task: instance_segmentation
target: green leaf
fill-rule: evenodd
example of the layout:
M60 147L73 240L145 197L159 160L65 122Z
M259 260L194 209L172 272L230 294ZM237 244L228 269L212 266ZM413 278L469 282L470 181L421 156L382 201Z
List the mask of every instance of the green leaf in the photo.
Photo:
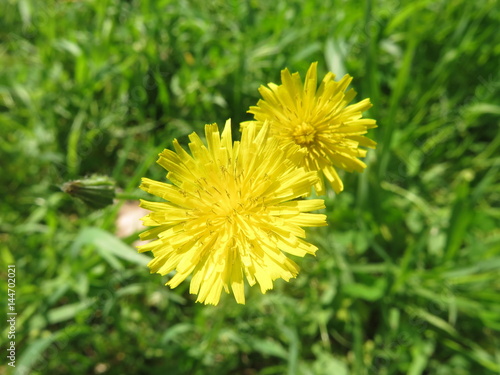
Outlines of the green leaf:
M445 259L449 260L453 258L463 243L464 238L467 233L467 229L471 216L472 218L469 197L469 185L465 180L456 188L456 197L451 214L450 221L447 233L447 239L445 247Z
M75 317L79 312L84 310L88 307L94 303L90 300L85 300L87 301L83 301L65 305L59 307L53 308L47 312L47 318L49 323L53 324L62 322L71 319L75 318Z
M138 252L115 236L99 228L92 227L88 227L82 229L75 240L71 249L71 253L76 254L83 245L93 245L96 249L111 266L116 269L120 269L122 267L117 258L133 263L140 266L146 266L150 260L147 256L137 253Z
M374 285L369 285L358 283L351 283L344 285L342 290L348 295L355 298L360 298L372 302L378 300L384 296L387 285L387 280L384 278L379 278L375 280Z
M254 338L256 339L251 339L250 344L255 350L263 354L263 355L272 356L284 359L288 359L288 351L284 348L282 344L270 338L266 339Z
M413 358L408 371L407 375L419 375L423 374L428 364L431 355L433 354L436 344L434 340L428 340L424 341L420 340L412 347L411 353Z
M12 375L22 375L29 374L32 367L37 364L39 360L45 360L41 356L44 351L57 339L58 335L56 334L51 334L45 337L39 338L30 342L26 348L20 356Z

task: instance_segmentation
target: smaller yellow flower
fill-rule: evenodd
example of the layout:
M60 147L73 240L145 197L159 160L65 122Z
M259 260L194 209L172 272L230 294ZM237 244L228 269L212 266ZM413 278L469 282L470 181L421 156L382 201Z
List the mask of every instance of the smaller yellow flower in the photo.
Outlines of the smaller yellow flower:
M141 189L162 198L165 202L141 201L141 207L151 210L150 214L143 218L143 225L157 227L143 233L140 239L154 239L150 243L139 247L139 252L152 251L154 258L149 264L151 271L165 275L175 270L176 274L166 284L174 288L192 274L190 293L199 295L197 301L217 305L223 289L228 293L231 289L238 303L245 304L244 277L251 286L259 282L262 293L273 288L273 280L280 278L287 280L296 276L299 268L285 253L301 256L315 253L317 248L303 240L305 233L302 227L326 225L326 215L308 213L325 207L322 199L303 200L299 198L307 195L318 178L316 172L307 172L285 157L276 140L269 139L267 123L258 132L253 124L243 130L241 142L232 142L231 125L229 120L221 136L216 124L205 125L206 147L195 133L189 135L191 156L174 140L175 151L165 150L161 153L158 163L168 171L167 178L174 184L169 184L143 178ZM295 159L301 158L301 152L295 152Z
M320 178L315 185L316 192L320 195L325 193L323 175L329 182L337 194L343 190L343 184L336 169L362 172L367 165L357 158L366 156L366 150L359 147L375 148L376 143L364 136L370 128L376 128L376 120L362 118L362 113L372 106L369 99L365 99L358 103L349 105L357 93L352 89L346 91L352 79L348 74L339 81L334 81L335 76L330 72L325 76L317 90L317 63L312 62L303 85L299 73L290 74L287 68L281 71L282 85L271 83L266 87L262 86L258 89L263 98L256 106L252 106L248 112L254 114L255 121L242 122L242 129L254 122L259 127L266 121L270 122L270 135L277 140L288 156L295 152L297 145L300 149L308 151L298 164L306 170L320 172Z

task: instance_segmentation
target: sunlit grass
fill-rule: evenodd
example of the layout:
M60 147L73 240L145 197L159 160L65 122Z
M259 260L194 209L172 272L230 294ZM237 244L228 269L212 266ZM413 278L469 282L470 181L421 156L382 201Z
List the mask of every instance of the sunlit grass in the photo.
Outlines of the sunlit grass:
M499 59L498 8L496 1L375 2L257 1L45 1L11 0L0 2L0 145L2 165L0 213L0 263L17 265L18 351L16 374L69 374L144 374L155 373L182 374L492 374L500 372L500 224L498 63ZM62 183L94 173L112 176L125 194L140 196L140 177L165 178L153 162L175 136L183 144L191 131L200 131L204 124L232 119L237 136L238 122L252 118L244 112L259 99L258 86L278 81L284 66L303 75L312 61L318 61L320 76L331 69L339 77L349 72L359 98L370 97L374 106L368 113L380 126L369 135L380 143L376 151L369 151L364 174L344 174L345 192L326 197L329 227L308 230L308 240L320 247L317 256L296 260L302 268L299 277L290 283L277 282L274 290L262 296L258 290L247 289L247 305L239 306L227 295L216 308L195 304L186 284L173 291L163 285L168 279L148 273L145 256L137 254L131 244L138 239L135 233L119 240L114 234L120 204L93 212L57 189Z

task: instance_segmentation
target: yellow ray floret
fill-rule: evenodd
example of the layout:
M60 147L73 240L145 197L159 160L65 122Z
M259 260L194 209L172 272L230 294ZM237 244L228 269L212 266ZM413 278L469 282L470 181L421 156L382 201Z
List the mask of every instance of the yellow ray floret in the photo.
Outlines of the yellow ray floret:
M318 171L320 177L314 188L319 195L325 194L323 176L327 179L337 194L343 190L343 184L336 169L362 172L367 165L357 158L366 156L366 150L359 147L375 148L376 143L364 136L369 129L377 127L375 120L362 118L362 113L372 106L369 99L365 99L356 104L348 105L356 95L353 89L346 91L352 79L348 74L336 83L333 73L328 73L317 89L317 63L312 63L309 69L303 85L298 73L291 74L286 68L281 73L282 85L270 83L268 87L260 86L259 91L263 97L256 106L252 106L248 112L254 114L255 121L241 123L243 128L254 122L259 127L267 120L270 124L270 133L279 143L289 158L299 148L307 152L305 157L300 159L299 165L309 171Z
M233 144L229 120L220 136L217 124L205 125L206 146L195 133L190 135L189 154L174 140L174 151L164 150L157 162L168 171L167 177L173 184L164 183L144 178L140 188L161 198L166 202L141 201L141 206L153 212L143 218L144 225L154 227L140 235L142 239L154 239L149 243L138 248L140 252L151 251L155 257L149 264L151 271L165 275L177 271L167 284L174 289L191 274L190 293L198 295L197 302L217 305L222 291L232 291L238 303L245 304L244 277L251 286L258 282L263 293L273 288L273 280L280 278L288 280L298 274L299 268L285 253L301 256L315 253L317 248L303 240L305 233L302 227L326 225L326 215L308 213L325 207L322 199L302 200L318 180L317 173L297 167L278 146L277 141L268 136L269 128L267 122L257 130L256 125L249 125L243 131L241 141ZM300 159L304 153L296 149L295 158Z

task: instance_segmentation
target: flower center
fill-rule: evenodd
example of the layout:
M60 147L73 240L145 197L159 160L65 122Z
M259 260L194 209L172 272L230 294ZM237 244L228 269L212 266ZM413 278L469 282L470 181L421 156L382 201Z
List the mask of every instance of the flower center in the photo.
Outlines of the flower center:
M296 126L292 134L293 140L294 138L295 143L301 146L307 146L315 141L316 129L308 123L303 122L300 125Z
M240 216L247 216L253 206L243 198L241 190L235 188L231 186L227 186L227 188L217 187L219 188L213 188L217 194L214 195L216 201L212 206L210 211L208 214L216 220L212 223L222 223L224 222L233 223L236 218Z

